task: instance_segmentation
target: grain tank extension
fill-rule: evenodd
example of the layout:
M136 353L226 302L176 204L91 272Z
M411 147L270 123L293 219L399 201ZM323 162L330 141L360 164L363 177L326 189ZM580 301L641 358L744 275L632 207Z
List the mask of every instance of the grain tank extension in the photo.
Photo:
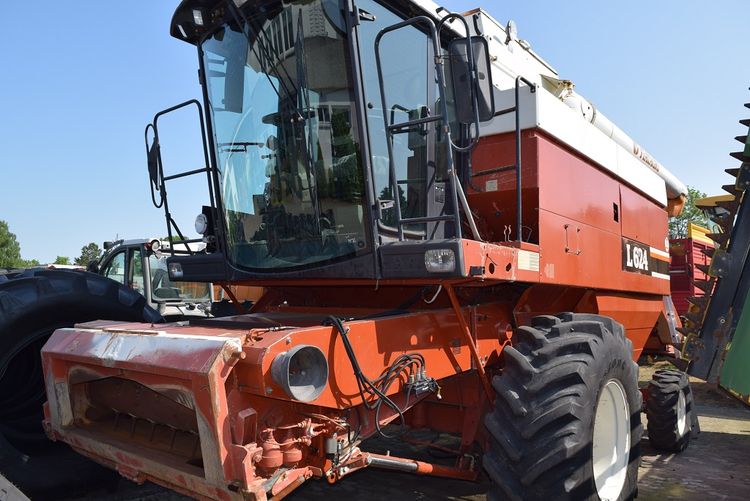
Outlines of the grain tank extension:
M453 15L429 1L321 0L183 0L173 16L171 35L197 48L203 97L160 112L146 130L149 171L154 202L163 207L172 240L206 242L205 252L169 258L170 279L263 287L264 294L246 315L161 325L94 322L56 331L42 351L47 391L45 427L49 436L138 482L148 480L203 499L280 499L310 478L334 483L363 468L372 467L472 480L483 466L492 480L493 497L627 499L635 493L639 457L641 397L635 361L646 350L662 351L676 340L677 320L669 296L667 216L680 211L686 187L582 97L508 27L504 27L482 10ZM159 153L159 118L188 105L198 108L205 137L206 166L180 175L165 176ZM377 434L397 436L417 427L460 435L455 464L435 464L369 452L361 441ZM206 176L210 202L196 220L197 239L188 239L170 215L166 186L188 175Z

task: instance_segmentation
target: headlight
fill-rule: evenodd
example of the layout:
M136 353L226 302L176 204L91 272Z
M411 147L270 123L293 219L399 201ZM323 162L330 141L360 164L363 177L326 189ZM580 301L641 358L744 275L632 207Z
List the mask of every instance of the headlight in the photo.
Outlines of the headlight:
M290 397L300 402L309 402L318 398L327 385L328 377L328 367L326 357L318 347L309 345L299 345L286 352L278 354L273 361L271 367L271 374L274 381L285 390Z
M202 26L204 25L203 12L199 9L193 9L192 12L194 21L197 26Z
M455 270L456 264L455 255L453 249L430 249L425 252L425 266L428 272L441 273L451 272Z
M200 213L195 220L195 230L199 235L204 235L208 228L208 220L205 214Z

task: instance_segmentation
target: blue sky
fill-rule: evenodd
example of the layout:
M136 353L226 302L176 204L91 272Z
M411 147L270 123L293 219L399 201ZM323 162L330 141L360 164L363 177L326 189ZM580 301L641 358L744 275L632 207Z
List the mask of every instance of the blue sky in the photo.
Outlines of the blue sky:
M7 221L21 244L23 258L50 262L58 255L76 257L85 243L109 239L165 235L163 213L150 204L142 130L159 109L198 96L196 49L169 37L169 21L178 1L136 0L120 3L85 0L61 3L44 0L37 2L6 2L2 12L5 46L0 56L0 218ZM713 195L730 180L722 169L738 165L727 154L740 146L732 137L747 133L736 121L750 116L743 103L750 101L746 1L734 0L710 3L693 0L606 2L599 0L561 2L516 2L448 0L442 5L461 12L481 5L500 21L515 20L522 37L565 78L575 81L578 90L683 181ZM191 115L174 116L166 162L175 168L199 159L192 138L196 138ZM188 229L203 202L203 183L197 182L169 194L173 209Z

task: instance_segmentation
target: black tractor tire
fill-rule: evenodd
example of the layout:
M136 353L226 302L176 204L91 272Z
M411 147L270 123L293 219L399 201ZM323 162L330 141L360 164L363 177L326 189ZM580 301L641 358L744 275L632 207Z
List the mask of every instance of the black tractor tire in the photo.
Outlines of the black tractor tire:
M683 451L687 448L691 436L694 410L692 392L687 374L678 370L667 370L663 369L655 372L648 386L646 404L647 428L649 442L657 451L664 452L678 453Z
M46 488L67 489L87 478L86 471L99 469L92 462L73 456L67 447L52 442L46 438L42 426L43 413L42 408L46 398L41 364L40 349L57 328L70 327L77 323L96 320L136 321L154 323L163 321L162 317L146 304L146 299L135 291L107 278L92 273L69 270L30 269L0 275L0 472L27 494L39 498L48 498Z
M550 501L555 500L600 500L594 473L594 442L595 418L601 402L613 401L612 388L619 392L625 419L621 429L619 482L615 482L614 494L607 495L608 501L632 499L636 494L642 430L640 414L642 402L637 380L638 368L632 358L632 343L625 337L623 327L612 319L598 315L565 313L557 316L537 316L530 325L517 328L512 345L503 349L502 374L494 377L492 383L496 395L495 408L485 416L484 422L490 437L490 445L483 458L483 465L492 482L488 500Z

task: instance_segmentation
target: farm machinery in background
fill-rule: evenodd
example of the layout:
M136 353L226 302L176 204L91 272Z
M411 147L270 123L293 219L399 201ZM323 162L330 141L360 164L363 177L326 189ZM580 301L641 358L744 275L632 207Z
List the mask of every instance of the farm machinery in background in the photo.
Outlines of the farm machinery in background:
M696 281L706 280L710 257L715 248L715 242L707 235L712 231L693 223L689 223L686 237L670 239L670 265L669 269L671 297L677 311L683 321L690 308L690 298L701 297L705 295L704 291L695 285Z
M704 251L711 260L705 265L700 266L700 271L705 274L705 280L696 280L693 285L700 293L688 299L690 304L681 332L686 336L682 356L690 362L688 372L692 375L722 387L744 402L750 404L750 307L746 307L750 285L750 200L745 196L750 185L750 142L745 134L734 138L745 146L742 151L731 153L732 157L742 162L739 167L730 168L725 171L735 179L722 188L730 194L704 199L696 204L708 215L716 227L716 231L707 235L715 244ZM750 126L750 119L742 119L739 123L745 127ZM744 105L750 109L750 102Z
M207 244L200 242L172 245L168 239L131 239L104 243L105 251L101 258L88 267L88 271L100 274L137 291L145 297L148 305L156 310L168 321L187 320L193 317L226 316L247 311L264 291L258 287L218 285L205 282L170 281L167 269L167 256L173 253L185 255L195 252L202 252Z
M210 315L214 292L211 284L203 282L172 282L169 278L167 270L167 253L172 251L169 241L157 239L131 239L104 243L104 253L100 259L89 265L88 270L111 279L136 291L145 297L148 305L156 310L167 320L183 320L193 316L205 317ZM189 249L200 252L206 245L194 243L189 245L179 244L174 252L187 253Z
M650 349L661 353L678 341L678 320L669 296L667 217L681 212L687 188L565 81L519 37L513 23L503 26L481 9L452 15L430 1L320 0L183 0L172 17L171 35L197 47L203 96L158 113L145 131L153 202L164 210L170 241L189 250L166 259L169 280L264 288L248 314L157 324L152 310L134 299L141 319L99 315L100 320L40 333L45 386L44 431L51 438L136 482L150 480L198 499L280 499L312 477L335 483L366 467L472 480L482 466L491 478L491 499L631 499L636 491L643 404L634 360ZM692 397L684 372L660 371L645 393L651 443L660 450L681 451L689 438ZM203 168L166 176L160 153L159 118L193 105L198 111L206 155ZM434 464L367 451L362 440L375 435L399 438L407 428L427 428L460 436L454 465ZM170 213L167 185L191 175L206 176L210 201L195 221L196 238L187 238ZM121 286L119 295L130 299L135 291Z

